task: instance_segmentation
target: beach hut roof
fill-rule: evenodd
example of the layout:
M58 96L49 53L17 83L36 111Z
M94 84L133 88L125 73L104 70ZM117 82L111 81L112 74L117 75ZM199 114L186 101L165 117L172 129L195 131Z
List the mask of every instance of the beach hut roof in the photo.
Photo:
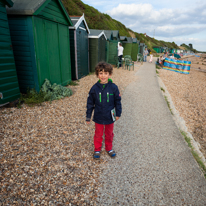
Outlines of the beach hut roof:
M133 43L137 43L137 38L133 38Z
M113 38L113 34L112 30L103 30L108 40L112 40Z
M127 41L127 37L125 36L120 36L120 40L123 41Z
M13 14L28 15L33 15L35 12L36 11L47 1L45 0L34 0L36 1L32 0L13 0L14 5L13 6L12 8L7 9L7 13L9 14Z
M100 38L103 34L106 40L107 38L103 30L99 30L91 29L90 30L89 38Z
M38 15L41 10L48 4L50 3L50 0L13 0L14 6L10 8L7 7L7 13L13 15ZM66 10L61 1L62 0L55 0L58 1L63 13L64 13L66 17L68 22L69 22L69 25L73 25L72 24L71 20Z
M113 34L113 38L114 37L118 39L120 39L119 30L112 30Z
M77 29L80 25L82 21L84 21L86 28L89 34L90 34L90 31L87 24L85 19L84 14L81 16L70 16L71 20L73 24L73 26L68 27L71 29Z
M127 43L133 43L133 38L131 37L127 37Z

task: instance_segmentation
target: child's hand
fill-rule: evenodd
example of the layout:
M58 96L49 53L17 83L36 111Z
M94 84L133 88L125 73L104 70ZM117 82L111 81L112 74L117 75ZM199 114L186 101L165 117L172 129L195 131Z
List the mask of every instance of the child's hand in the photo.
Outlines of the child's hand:
M90 121L86 121L87 124L90 124Z
M116 117L116 122L119 118L120 117Z

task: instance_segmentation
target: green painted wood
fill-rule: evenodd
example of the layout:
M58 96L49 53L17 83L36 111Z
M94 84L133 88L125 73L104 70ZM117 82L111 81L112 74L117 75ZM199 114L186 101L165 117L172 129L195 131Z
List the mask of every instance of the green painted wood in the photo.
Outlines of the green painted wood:
M160 49L161 48L157 47L152 48L158 53L160 53Z
M70 29L70 34L71 34L70 38L71 46L71 61L72 79L79 79L89 74L89 56L88 51L89 47L88 36L88 31L86 30L86 26L83 21L82 21L78 28L75 31L74 29ZM76 37L76 42L75 40Z
M137 61L137 56L139 48L139 45L135 43L133 43L132 46L132 50L131 57L133 61Z
M106 40L103 34L98 40L98 62L102 61L106 61Z
M4 1L0 0L0 91L3 95L3 99L0 99L0 105L9 102L13 101L20 97L19 83L18 82L16 69L13 52L12 47L11 39L10 35L8 22L6 10L5 5L10 6L12 2L8 1Z
M117 50L118 41L116 40L110 40L109 43L109 52L108 63L115 65L117 64L118 58L118 48Z
M67 85L71 80L71 67L70 50L69 32L69 31L68 27L60 24L58 25L59 27L59 45L60 51L59 49L61 72L61 84L63 85Z
M131 56L132 54L132 43L123 43L122 45L124 49L123 52L123 57L127 55Z
M90 72L95 72L95 66L97 65L98 61L98 48L99 50L98 43L98 39L96 38L90 38L89 41L89 58Z
M108 64L109 60L109 40L107 40L106 43L106 61Z
M35 88L38 92L39 90L38 81L37 77L37 73L35 72L36 68L34 50L32 20L30 16L9 16L9 22L14 54L15 60L20 90L22 93L26 93L29 87L30 88Z
M68 26L60 25L54 22L49 21L38 17L34 17L35 39L35 46L37 61L37 68L39 83L39 88L43 84L46 78L50 80L52 84L55 83L65 85L71 81L71 77L70 54L69 35Z
M84 30L80 29L78 29L76 30L77 38L77 54L78 72L78 79L79 79L89 74L88 61L89 61L88 57L88 32Z

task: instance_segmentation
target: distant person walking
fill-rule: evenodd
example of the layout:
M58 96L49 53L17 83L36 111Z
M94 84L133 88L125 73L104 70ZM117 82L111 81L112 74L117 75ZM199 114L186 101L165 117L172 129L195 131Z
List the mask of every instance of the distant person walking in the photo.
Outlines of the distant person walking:
M152 63L153 57L153 55L150 51L150 61L148 62Z
M146 47L144 51L143 50L144 62L148 61L147 60L148 51Z
M122 47L122 43L119 42L118 45L118 55L119 67L123 66L121 65L123 53L124 48Z

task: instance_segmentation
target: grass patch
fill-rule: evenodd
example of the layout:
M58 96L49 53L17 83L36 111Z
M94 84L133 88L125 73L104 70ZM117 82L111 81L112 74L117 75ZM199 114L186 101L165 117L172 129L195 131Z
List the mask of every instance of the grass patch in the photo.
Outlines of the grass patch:
M160 89L164 92L166 91L161 87Z
M201 159L197 153L198 152L195 152L193 147L191 143L191 140L184 131L180 130L180 131L188 145L191 149L191 152L193 156L201 168L204 174L205 179L206 177L206 168L204 164Z
M161 69L161 67L156 64L156 69Z
M67 84L70 86L75 86L80 85L76 82L78 81L71 81L71 82Z
M27 91L27 94L21 94L19 101L18 105L17 103L17 108L21 108L21 104L24 103L28 105L28 106L41 105L42 102L50 100L45 98L46 94L45 92L41 91L39 93L34 89L32 89Z
M159 72L160 71L156 70L156 74L159 74Z
M173 113L170 106L170 102L168 100L166 96L164 96L165 100L167 103L169 109L172 115L173 115Z

